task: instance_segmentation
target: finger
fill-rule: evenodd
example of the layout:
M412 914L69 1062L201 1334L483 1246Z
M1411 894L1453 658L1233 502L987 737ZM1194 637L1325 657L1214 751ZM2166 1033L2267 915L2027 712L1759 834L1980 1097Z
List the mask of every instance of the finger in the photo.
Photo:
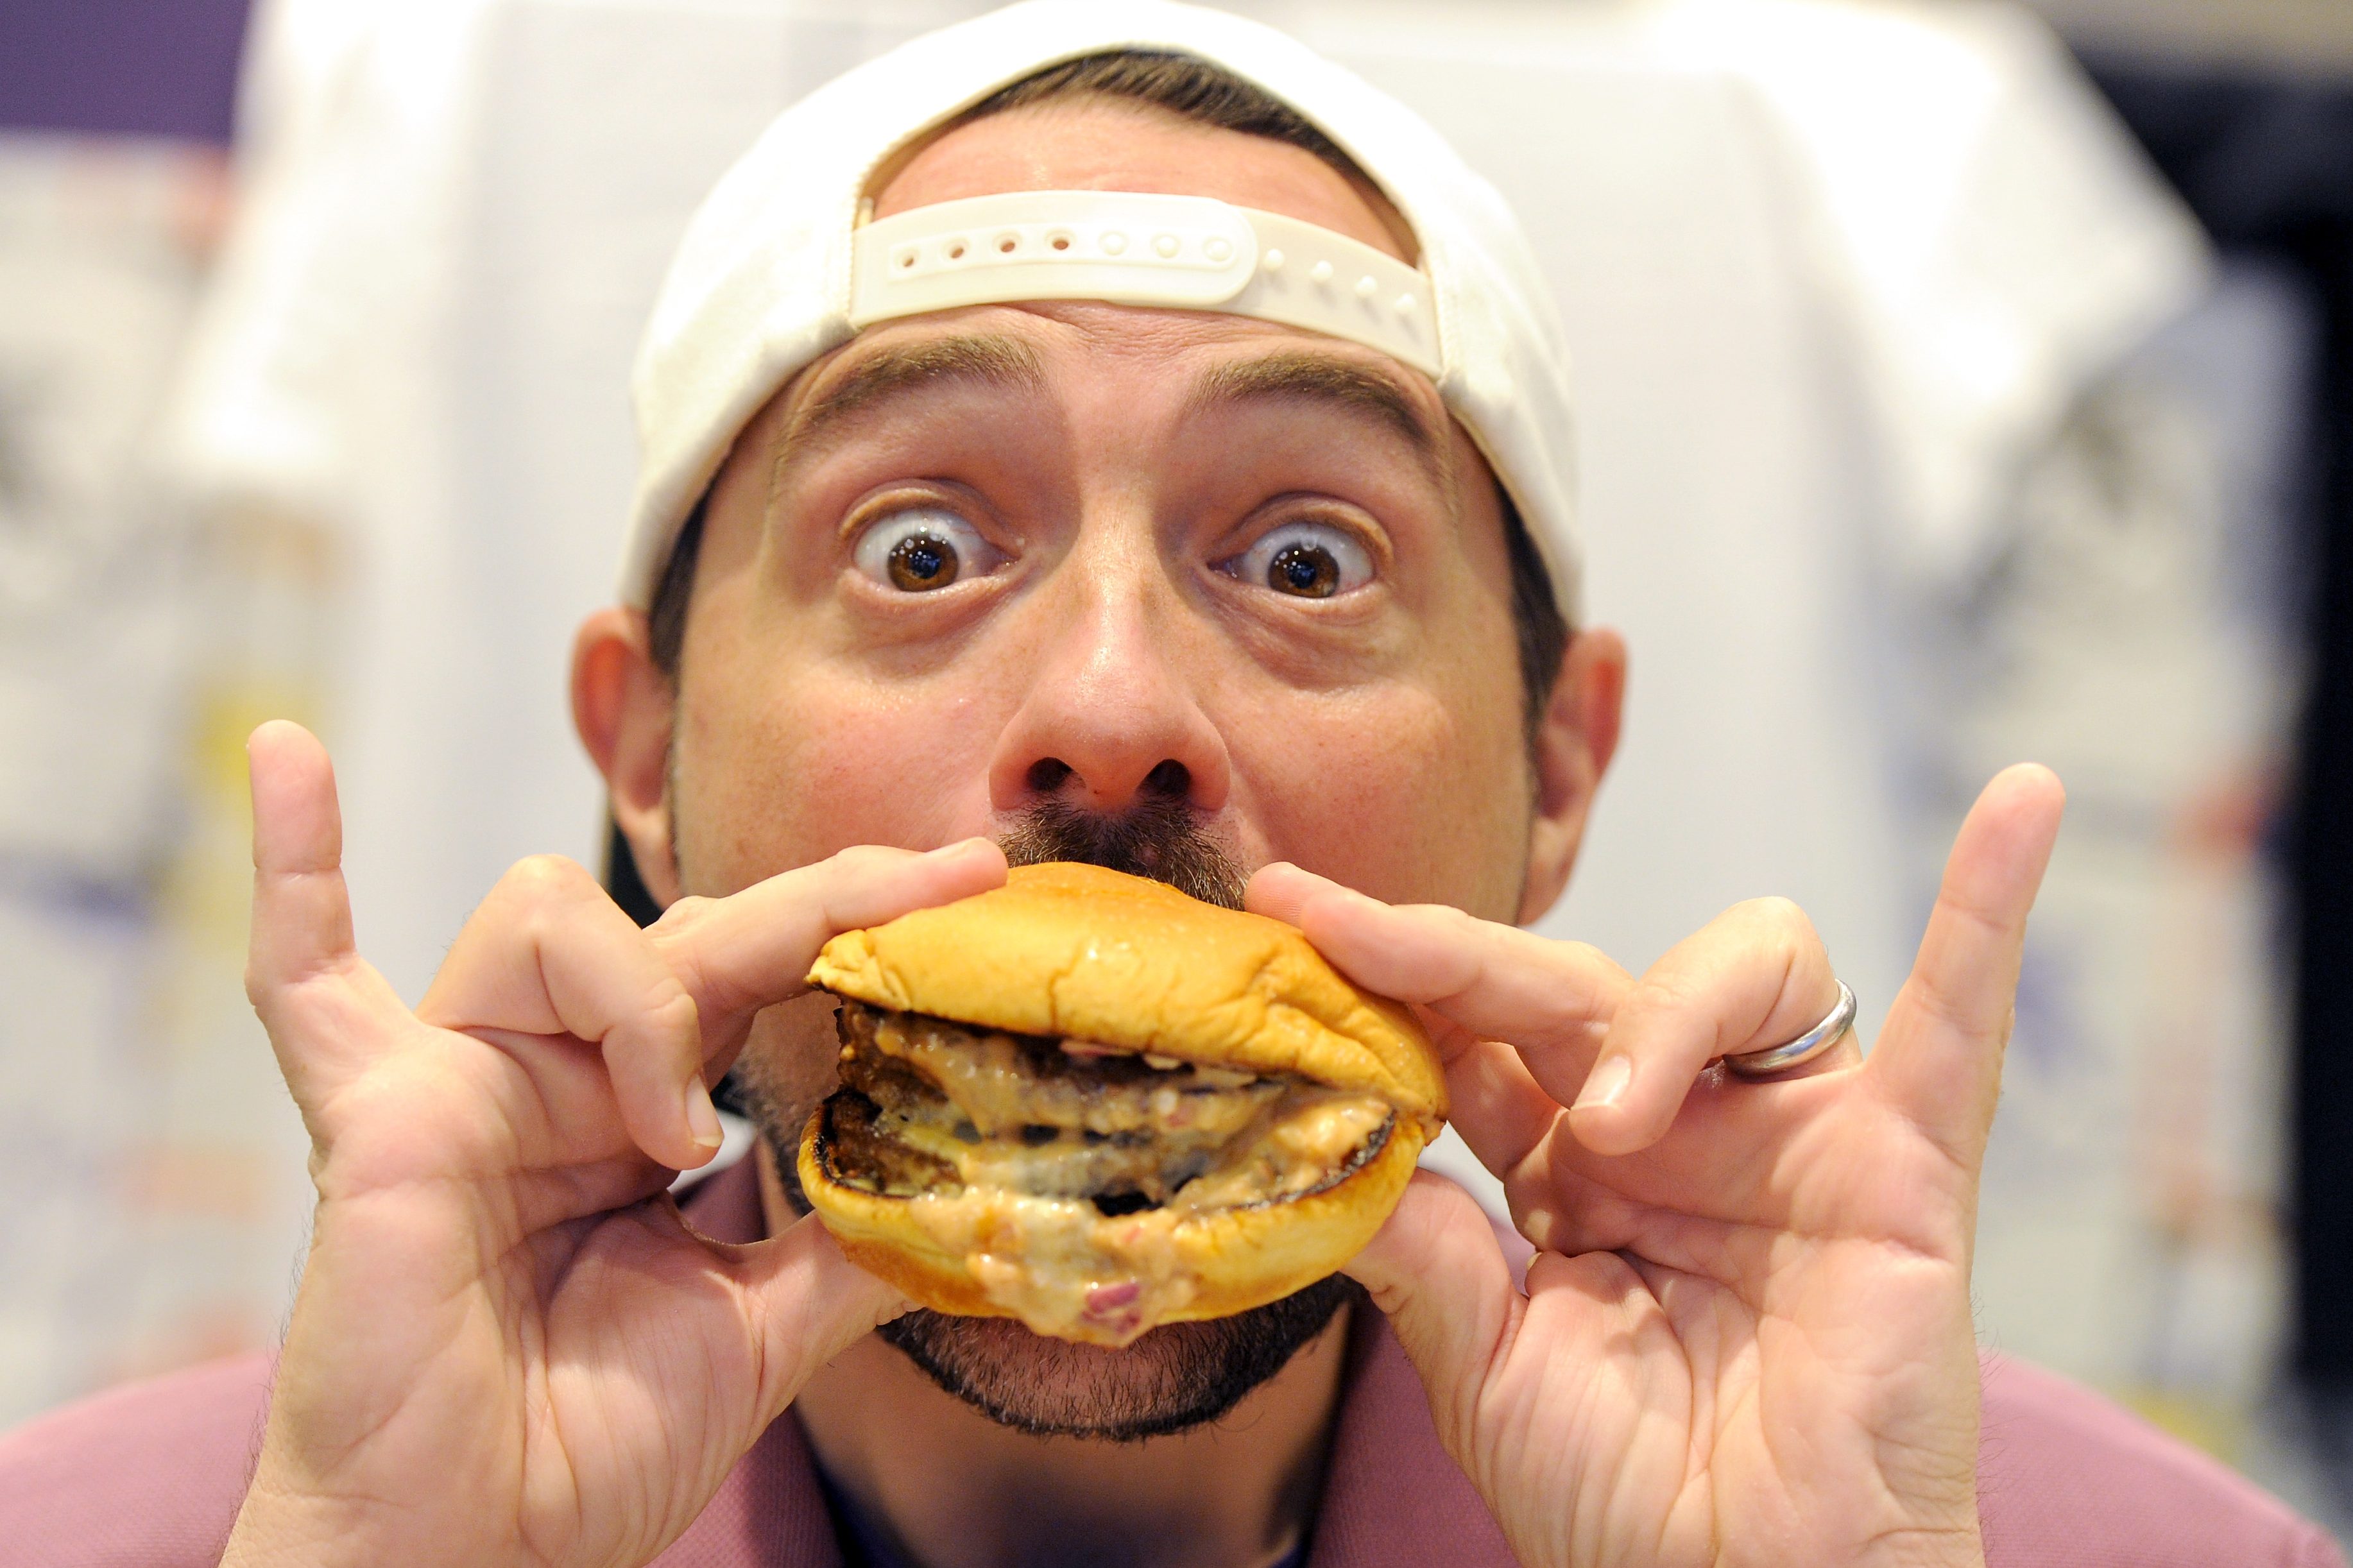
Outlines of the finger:
M366 1059L388 1026L406 1015L396 995L356 954L351 910L340 863L342 831L332 764L322 745L300 725L277 720L257 728L248 742L252 797L255 880L246 983L248 998L266 1026L294 1098L308 1110L318 1092L320 1076Z
M1244 902L1247 910L1298 927L1305 905L1314 897L1343 885L1288 862L1275 861L1262 867L1250 878L1245 889Z
M1565 1113L1558 1100L1540 1085L1518 1050L1500 1041L1478 1041L1459 1051L1447 1064L1448 1120L1485 1169L1507 1184L1528 1155L1541 1144Z
M2064 787L2047 768L2027 763L2006 770L1989 784L1960 828L1913 972L1892 1008L1869 1068L1897 1105L1943 1146L1974 1168L1991 1122L2012 1016L2028 917L2053 847L2064 806Z
M1465 1448L1490 1372L1526 1307L1498 1240L1483 1211L1459 1185L1430 1172L1417 1171L1382 1231L1344 1271L1363 1284L1386 1317L1425 1384L1442 1442L1458 1456Z
M782 874L723 899L681 899L649 931L659 951L695 1002L702 1020L707 1060L713 1079L733 1057L758 1010L807 992L806 975L823 944L842 932L882 923L915 910L944 903L1000 886L1008 874L1003 852L987 839L976 838L926 852L868 846L846 849L825 860Z
M1820 1024L1839 998L1828 955L1804 913L1786 900L1758 900L1736 906L1678 945L1630 988L1614 1016L1592 1068L1568 1114L1578 1141L1598 1153L1621 1155L1646 1148L1665 1134L1704 1068L1725 1055L1764 1048L1793 1038ZM1815 1066L1852 1066L1857 1050L1849 1039Z
M1441 905L1390 906L1285 862L1263 867L1248 886L1245 907L1296 925L1317 949L1360 985L1398 1000L1425 1005L1474 1038L1504 1039L1528 1052L1540 1079L1546 1070L1539 1057L1567 1047L1590 1050L1629 983L1623 969L1587 944L1553 941Z
M289 721L272 721L255 730L248 741L252 802L255 885L248 975L248 991L258 1007L275 991L335 967L355 956L349 900L340 868L342 829L332 767L323 746L309 731Z
M779 1415L814 1373L860 1337L905 1312L913 1304L897 1289L849 1262L816 1215L807 1215L772 1240L731 1249L731 1269L748 1303L761 1374L759 1406L764 1421Z
M655 945L583 867L561 857L544 856L522 861L506 874L465 925L417 1012L424 1021L447 1029L569 1037L599 1048L616 1108L632 1142L654 1160L677 1170L704 1164L720 1145L721 1130L702 1073L702 1041L694 1003ZM535 1063L518 1055L528 1072Z

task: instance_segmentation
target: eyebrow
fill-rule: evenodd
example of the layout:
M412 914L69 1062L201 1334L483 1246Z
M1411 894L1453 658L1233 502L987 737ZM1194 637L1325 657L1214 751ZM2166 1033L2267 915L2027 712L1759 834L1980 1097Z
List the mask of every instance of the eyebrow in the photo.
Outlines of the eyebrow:
M1391 377L1373 368L1324 354L1293 351L1219 365L1198 378L1188 399L1189 411L1198 413L1218 405L1261 401L1320 404L1350 412L1370 415L1401 437L1442 481L1446 447L1414 398Z
M776 449L771 472L778 473L859 416L912 392L960 384L1032 392L1043 389L1047 374L1034 348L1017 337L989 334L965 334L884 347L860 360L794 414ZM1441 485L1447 482L1447 447L1411 395L1392 378L1373 368L1314 352L1292 351L1218 365L1198 378L1187 399L1187 412L1198 414L1218 406L1261 401L1318 404L1373 417L1402 437Z
M1027 391L1041 390L1047 378L1035 351L1027 343L1010 336L974 334L890 345L862 358L793 415L774 457L776 471L862 413L909 393L955 384L971 384Z

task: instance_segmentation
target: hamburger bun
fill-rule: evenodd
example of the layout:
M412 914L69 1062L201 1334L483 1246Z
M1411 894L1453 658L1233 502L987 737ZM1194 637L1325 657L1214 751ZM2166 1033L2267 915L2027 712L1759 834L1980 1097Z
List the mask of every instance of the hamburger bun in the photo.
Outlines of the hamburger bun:
M797 1163L801 1189L849 1258L933 1310L1018 1317L1038 1331L1091 1342L1123 1344L1158 1323L1228 1316L1275 1300L1335 1271L1366 1244L1390 1212L1446 1110L1443 1078L1428 1039L1405 1007L1356 988L1289 925L1204 903L1157 882L1082 864L1017 867L1002 888L833 939L807 978L843 998L844 1088L810 1117Z

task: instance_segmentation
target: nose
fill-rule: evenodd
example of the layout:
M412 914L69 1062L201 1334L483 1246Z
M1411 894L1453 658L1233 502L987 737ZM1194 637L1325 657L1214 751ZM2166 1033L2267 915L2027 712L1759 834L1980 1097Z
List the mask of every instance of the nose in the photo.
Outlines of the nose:
M1031 647L1036 668L1020 706L1002 734L989 771L993 808L1014 812L1050 796L1086 810L1112 813L1145 800L1181 801L1207 813L1223 808L1230 784L1230 762L1224 740L1200 707L1183 646L1182 609L1145 584L1105 583L1099 577L1038 606L1046 629Z

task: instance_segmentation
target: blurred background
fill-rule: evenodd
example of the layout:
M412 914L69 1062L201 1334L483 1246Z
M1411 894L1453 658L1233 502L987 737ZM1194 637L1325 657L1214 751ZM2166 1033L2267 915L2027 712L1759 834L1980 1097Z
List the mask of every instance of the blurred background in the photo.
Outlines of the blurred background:
M2068 779L2072 816L2033 930L1984 1200L1977 1282L1981 1338L2101 1387L2345 1531L2353 1500L2353 6L2319 0L1256 0L1235 7L1293 30L1429 115L1514 203L1550 267L1578 361L1592 606L1634 649L1628 736L1569 899L1544 923L1640 967L1734 900L1778 891L1806 904L1873 1016L1900 984L1958 813L1999 764L2034 756ZM475 899L525 853L606 856L600 790L569 731L564 679L572 626L610 596L633 461L626 384L634 341L671 243L706 186L778 109L853 63L981 5L886 0L18 0L0 11L0 1424L115 1382L274 1340L303 1243L306 1146L240 988L248 874L241 737L272 714L312 723L337 752L362 950L414 1001Z

